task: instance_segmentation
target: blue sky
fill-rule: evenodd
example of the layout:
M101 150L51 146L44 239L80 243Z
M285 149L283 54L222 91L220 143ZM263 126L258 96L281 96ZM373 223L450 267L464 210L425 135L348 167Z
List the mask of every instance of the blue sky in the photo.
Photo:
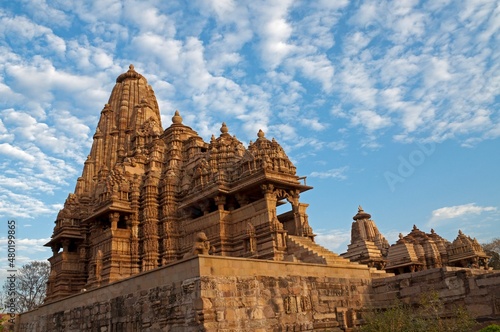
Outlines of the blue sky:
M6 220L15 219L18 223L18 265L50 256L50 251L41 246L49 240L58 210L74 187L90 148L100 111L108 99L117 76L128 69L130 63L146 77L156 92L165 129L177 108L185 121L208 142L212 134L218 134L222 121L245 145L255 139L260 128L280 143L313 190L302 194L301 200L309 205L309 220L320 243L338 253L346 251L352 219L359 204L372 215L380 230L392 244L399 233L408 234L414 224L428 233L431 228L449 240L455 239L459 229L483 242L499 237L500 207L500 148L500 68L499 53L500 6L498 1L308 1L277 0L273 1L113 1L32 0L2 2L0 9L0 220L0 245L5 248ZM5 266L6 255L2 254L0 265Z

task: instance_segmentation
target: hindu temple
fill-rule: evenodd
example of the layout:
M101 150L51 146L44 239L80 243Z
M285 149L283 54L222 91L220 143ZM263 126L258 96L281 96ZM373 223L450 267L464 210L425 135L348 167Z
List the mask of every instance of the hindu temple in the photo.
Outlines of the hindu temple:
M384 308L399 300L410 303L426 290L438 291L446 306L463 305L476 317L500 317L500 274L488 271L484 254L476 241L460 233L452 244L433 233L427 234L416 229L391 246L378 230L370 215L359 207L352 226L352 240L346 253L341 256L317 244L307 213L308 204L301 200L301 193L311 189L278 142L256 128L255 142L242 143L224 122L207 143L184 121L179 111L172 111L171 123L164 130L155 93L145 78L130 65L128 71L118 76L110 97L100 113L91 148L75 187L55 219L53 235L47 244L52 250L46 300L43 305L17 317L16 332L62 331L185 331L189 332L208 331L353 331L363 324L366 311L370 308Z
M432 228L429 233L422 232L415 224L410 233L404 236L400 232L399 239L395 244L389 246L388 242L379 231L370 214L366 213L360 205L357 213L353 218L351 233L351 242L348 246L347 252L340 255L352 261L365 264L396 274L407 273L446 266L455 267L463 267L488 270L488 262L489 258L477 240L463 234L460 229L457 237L452 243L437 234Z

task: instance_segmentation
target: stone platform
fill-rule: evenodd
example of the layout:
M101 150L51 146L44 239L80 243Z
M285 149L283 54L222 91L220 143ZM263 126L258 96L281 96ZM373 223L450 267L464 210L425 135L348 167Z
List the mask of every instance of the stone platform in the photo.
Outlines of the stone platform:
M500 321L500 274L471 269L445 267L394 276L390 274L374 273L374 269L350 263L326 264L270 261L206 255L201 255L181 260L164 267L142 273L110 284L61 299L19 316L15 329L20 332L67 331L252 331L350 331L362 322L363 311L375 307L381 308L391 305L397 299L410 303L418 301L421 294L428 291L437 291L448 309L461 304L480 321Z
M21 315L17 325L19 331L207 331L341 331L358 324L359 313L368 302L373 278L379 275L366 266L349 263L330 265L272 261L216 256L200 255L130 277L99 288L92 289L42 306L35 310Z

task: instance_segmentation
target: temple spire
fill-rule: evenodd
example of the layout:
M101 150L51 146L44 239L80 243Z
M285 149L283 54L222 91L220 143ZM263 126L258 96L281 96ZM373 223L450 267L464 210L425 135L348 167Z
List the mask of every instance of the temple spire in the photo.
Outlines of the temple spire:
M157 135L162 132L161 119L157 101L153 90L146 80L140 73L136 72L134 67L131 63L127 72L119 75L108 102L103 108L94 137L94 142L90 152L90 158L96 162L93 166L95 175L105 167L109 170L113 169L117 163L134 154L135 150L144 150L144 146L150 141L144 135ZM91 192L93 188L86 188L85 192ZM89 182L85 185L91 185L95 182Z

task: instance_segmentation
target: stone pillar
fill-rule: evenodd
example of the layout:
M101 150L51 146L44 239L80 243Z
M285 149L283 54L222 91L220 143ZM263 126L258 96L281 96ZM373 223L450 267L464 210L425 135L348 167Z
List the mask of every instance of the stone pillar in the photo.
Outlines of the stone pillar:
M308 221L308 216L306 212L306 210L309 205L304 203L299 203L298 210L298 212L300 220L300 235L311 238L311 240L313 240L315 235L313 233L312 229L309 224Z
M70 242L70 240L68 239L64 239L62 242L63 252L67 253L68 251L69 246Z
M269 218L271 223L271 227L277 229L282 229L283 227L279 221L278 222L277 214L276 210L277 200L276 194L274 190L274 185L270 184L266 185L262 185L261 187L264 193L264 195L268 209Z
M113 231L117 229L117 225L120 217L120 214L117 212L113 212L115 213L110 213L109 218L111 225L111 230Z
M226 197L222 195L218 195L220 196L216 196L214 199L219 211L224 211L224 206L226 202Z
M294 234L292 235L297 235L301 236L303 235L303 231L302 226L303 222L301 216L299 198L299 192L297 191L293 191L287 196L287 200L291 205L294 218Z
M130 195L131 203L131 207L132 211L134 211L127 221L131 230L130 236L131 246L131 274L139 273L140 271L139 261L140 257L139 252L139 225L138 214L140 193L139 190L139 182L137 174L131 184L131 191Z
M156 173L150 171L147 176L142 194L143 198L142 202L143 206L143 214L142 231L143 235L142 240L143 245L142 260L142 270L145 271L153 269L158 266L159 253L158 218L158 189L159 179Z
M176 246L179 235L175 225L177 218L177 214L175 196L175 187L177 180L173 171L167 171L166 176L163 180L163 187L161 191L160 200L161 213L160 218L161 231L160 235L161 247L161 264L164 265L177 259L177 253Z
M270 254L273 260L283 260L286 249L286 230L284 230L283 225L279 221L277 217L276 207L277 201L277 195L273 184L268 184L260 186L263 191L267 206L270 225L270 239L272 242L272 248L268 248L272 250L272 253L263 253L264 258Z

